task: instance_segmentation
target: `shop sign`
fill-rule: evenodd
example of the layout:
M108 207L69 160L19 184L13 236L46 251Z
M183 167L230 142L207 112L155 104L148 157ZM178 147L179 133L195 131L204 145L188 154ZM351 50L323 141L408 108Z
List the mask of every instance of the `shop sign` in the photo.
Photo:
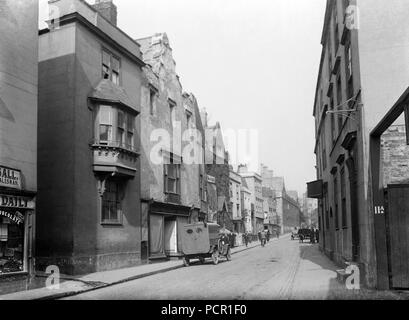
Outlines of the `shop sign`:
M0 166L0 187L4 187L16 189L20 190L22 189L21 184L21 173L20 171Z
M19 196L5 195L0 194L0 207L12 208L21 209L34 209L35 207L35 203L33 199L31 198Z
M5 217L9 219L11 221L19 225L24 223L24 216L22 213L18 212L9 212L1 210L0 211L0 217Z
M215 177L208 175L207 176L207 181L208 183L212 183L215 184L216 182L216 181Z

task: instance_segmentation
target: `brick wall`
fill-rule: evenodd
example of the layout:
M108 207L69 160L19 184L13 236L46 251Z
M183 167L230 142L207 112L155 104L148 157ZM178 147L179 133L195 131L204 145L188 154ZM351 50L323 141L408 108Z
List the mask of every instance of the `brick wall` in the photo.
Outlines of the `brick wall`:
M399 125L395 126L391 126L382 136L381 142L382 150L383 179L385 188L389 184L405 184L409 183L409 147L406 143L406 133L404 125Z

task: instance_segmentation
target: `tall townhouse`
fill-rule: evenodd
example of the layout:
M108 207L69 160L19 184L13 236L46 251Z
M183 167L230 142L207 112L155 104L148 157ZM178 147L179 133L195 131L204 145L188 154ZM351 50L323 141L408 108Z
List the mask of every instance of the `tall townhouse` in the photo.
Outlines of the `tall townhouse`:
M299 203L291 197L286 193L283 193L281 198L281 202L283 215L282 225L285 233L292 231L296 227L300 227L302 220L302 212Z
M269 168L268 166L261 164L260 167L260 172L263 182L263 187L272 188L273 186L274 171L270 169Z
M244 227L243 222L241 204L242 206L241 197L241 176L230 167L230 205L234 227L232 231L240 234L244 232Z
M34 246L37 181L37 121L38 79L38 1L34 0L21 1L3 0L0 4L0 133L0 293L4 293L13 286L24 289L29 276L33 276L34 256Z
M196 161L191 164L197 166L199 177L198 186L200 202L200 211L197 220L202 221L208 221L209 214L208 211L208 200L207 179L205 159L205 148L206 134L204 126L201 119L200 109L196 97L191 93L185 93L183 94L186 113L188 130L186 132L186 140L192 141L195 144L188 144L188 148L185 149L185 152L195 156Z
M264 208L263 210L264 203L262 189L262 180L261 176L257 173L253 172L249 172L246 165L240 165L238 172L243 179L245 180L248 187L251 193L251 201L252 207L251 211L252 219L252 228L254 233L257 233L264 229Z
M192 155L189 145L190 137L190 129L195 129L198 120L197 103L193 95L184 94L180 81L175 69L175 65L169 40L166 34L163 33L137 40L141 47L144 61L147 65L145 69L146 81L144 89L141 119L141 139L142 143L141 156L141 190L142 208L144 224L148 223L148 231L145 235L144 241L148 241L149 259L176 258L181 256L181 231L184 224L204 219L206 213L201 212L204 191L199 188L199 182L204 181L205 177L200 165L203 161L200 157L204 152L199 153L202 142L195 138Z
M316 135L317 181L309 184L309 197L319 199L320 246L325 253L342 266L346 262L355 264L360 267L362 284L379 289L387 289L392 287L388 272L388 244L385 219L385 203L373 202L374 192L380 192L378 178L371 175L371 155L378 151L371 146L370 134L382 118L406 89L409 82L408 58L409 42L407 35L409 31L406 15L409 9L409 2L404 0L393 0L386 3L380 0L366 0L342 1L328 0L321 42L322 51L316 90L313 114L316 122Z
M213 182L216 186L217 200L217 208L212 212L213 220L223 227L227 228L229 230L233 230L234 227L230 205L230 176L229 155L225 147L223 134L221 126L219 122L214 125L209 125L208 120L208 115L205 110L202 109L200 113L205 132L205 157L206 173L210 182L209 190L214 187ZM210 203L216 201L209 199L209 210L211 210ZM215 193L211 192L209 196Z
M144 77L142 56L139 45L116 26L116 6L110 1L92 6L81 0L58 0L50 3L60 14L60 18L48 21L48 28L40 31L39 48L38 203L37 236L37 267L42 270L51 265L58 265L61 273L79 274L132 266L141 262L141 252L140 163L140 119L141 90Z
M264 203L263 201L264 222L264 228L270 231L271 232L273 232L274 225L276 224L277 217L275 213L276 212L275 203L275 197L274 192L273 190L269 188L263 187L262 189L263 197Z
M241 207L242 211L243 221L244 232L248 233L253 234L252 214L251 209L252 209L251 202L252 195L250 189L249 189L245 179L241 177Z

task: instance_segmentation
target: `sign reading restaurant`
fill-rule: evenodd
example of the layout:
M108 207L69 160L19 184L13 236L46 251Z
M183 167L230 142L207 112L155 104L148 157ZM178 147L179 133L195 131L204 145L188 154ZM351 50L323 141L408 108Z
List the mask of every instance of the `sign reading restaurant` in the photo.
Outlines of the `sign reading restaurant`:
M0 187L4 187L16 189L21 190L21 175L20 171L0 166Z

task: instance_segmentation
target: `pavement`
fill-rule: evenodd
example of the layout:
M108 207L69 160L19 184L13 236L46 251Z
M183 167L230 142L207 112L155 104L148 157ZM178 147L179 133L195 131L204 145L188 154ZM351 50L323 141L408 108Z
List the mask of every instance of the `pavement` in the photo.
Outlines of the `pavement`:
M63 298L93 291L132 281L168 272L182 268L184 268L182 260L169 261L149 264L128 268L94 273L81 276L76 276L60 275L60 281L58 285L48 288L45 285L48 275L43 273L37 273L35 279L36 283L41 282L42 286L39 288L11 293L0 296L0 300L50 300ZM232 255L259 247L261 247L259 242L253 242L247 247L243 246L232 248ZM279 240L274 238L270 243Z

